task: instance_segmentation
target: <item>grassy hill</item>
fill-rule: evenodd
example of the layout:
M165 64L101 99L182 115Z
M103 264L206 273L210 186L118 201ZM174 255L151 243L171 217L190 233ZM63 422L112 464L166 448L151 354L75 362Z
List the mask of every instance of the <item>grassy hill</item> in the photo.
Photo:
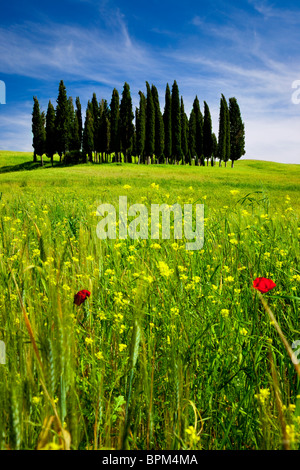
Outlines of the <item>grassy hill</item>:
M105 190L122 193L122 188L129 180L136 193L155 182L171 193L179 191L188 194L191 186L194 190L206 195L209 200L213 200L218 204L230 200L230 190L239 190L244 194L257 191L266 192L274 204L280 203L286 194L293 196L293 204L295 204L295 210L299 210L300 198L300 166L251 160L242 160L235 163L235 167L206 167L162 165L108 164L87 164L65 167L60 165L57 157L52 168L50 163L46 157L44 167L32 162L32 153L0 151L0 184L3 191L9 190L12 186L14 191L25 187L40 188L44 191L50 190L56 187L64 188L64 191L83 190L86 195Z
M300 338L299 319L300 280L299 227L299 166L245 160L237 162L234 168L90 164L67 167L46 165L42 168L32 163L30 153L0 152L0 346L5 345L5 364L0 363L0 449L106 449L199 450L300 449L300 399L299 376L282 340L270 319L253 284L257 276L270 279L277 285L262 296L277 319L286 342L291 345ZM100 202L112 203L117 210L120 195L127 195L129 204L142 203L149 209L151 204L204 204L204 246L193 252L186 247L186 239L138 238L99 239L97 234L98 216L96 210ZM83 289L91 293L81 305L74 305L74 294ZM149 218L144 225L149 228Z

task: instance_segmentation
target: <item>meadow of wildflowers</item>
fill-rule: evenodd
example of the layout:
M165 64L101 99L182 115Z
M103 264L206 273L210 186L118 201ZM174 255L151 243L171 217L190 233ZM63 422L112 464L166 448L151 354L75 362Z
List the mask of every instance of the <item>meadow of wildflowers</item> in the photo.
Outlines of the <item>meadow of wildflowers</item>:
M291 184L288 165L282 167L282 179L276 187L269 179L269 172L262 173L253 166L251 171L258 177L252 180L243 172L237 176L228 169L226 178L216 181L211 167L203 183L204 168L191 169L186 174L183 168L133 168L104 165L99 169L89 165L76 168L49 169L0 175L1 192L0 209L0 340L5 343L5 363L0 365L0 449L236 449L298 449L300 441L300 377L261 301L261 295L272 311L288 345L300 339L299 316L300 282L299 255L299 186ZM117 205L119 195L126 195L130 203L154 204L201 203L205 204L204 245L200 251L185 250L185 240L131 239L100 240L96 233L98 204L105 202ZM263 289L258 278L270 279L276 285L265 283Z

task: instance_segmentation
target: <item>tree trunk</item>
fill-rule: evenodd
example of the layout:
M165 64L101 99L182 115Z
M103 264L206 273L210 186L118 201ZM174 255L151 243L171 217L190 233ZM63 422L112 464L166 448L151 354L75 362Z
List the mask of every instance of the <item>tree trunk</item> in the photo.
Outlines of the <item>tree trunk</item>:
M232 160L231 168L235 167L234 166L234 160Z
M37 162L37 156L35 151L34 150L33 158L33 162Z

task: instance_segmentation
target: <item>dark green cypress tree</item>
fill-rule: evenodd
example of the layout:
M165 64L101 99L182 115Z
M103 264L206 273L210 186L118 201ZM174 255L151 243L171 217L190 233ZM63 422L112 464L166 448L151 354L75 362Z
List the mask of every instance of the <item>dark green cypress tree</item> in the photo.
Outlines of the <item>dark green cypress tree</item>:
M208 160L211 159L212 155L213 148L212 131L212 123L210 111L208 104L204 101L204 113L203 134L203 153L204 157L207 161L207 167L208 165Z
M146 82L146 87L147 91L146 98L146 128L145 147L145 151L147 158L147 163L150 164L150 158L152 162L155 149L155 111L154 106L153 99L150 86L148 82Z
M121 148L125 158L125 162L131 162L131 153L133 142L134 126L133 122L134 116L132 108L132 102L129 85L126 81L124 84L120 106L120 134Z
M212 140L213 144L212 149L211 166L214 166L214 162L218 155L218 143L217 138L215 134L216 133L212 133Z
M68 99L68 107L69 105L68 112L68 148L69 152L74 150L75 141L74 137L75 117L75 113L72 96L71 98L71 95Z
M144 159L145 155L145 147L146 125L146 99L144 94L140 90L139 93L140 99L139 103L139 107L138 111L136 115L136 150L138 158L138 162L145 163Z
M165 104L163 117L164 125L165 143L164 148L164 152L166 164L170 163L169 162L172 157L172 111L171 113L172 108L171 95L169 84L167 83L166 87L165 96Z
M102 155L102 162L107 161L107 157L110 150L110 112L107 101L108 100L102 99L100 103L99 112L100 115L99 120L99 130L98 134L99 144L99 151Z
M53 157L56 151L56 139L55 118L55 110L50 100L49 100L46 117L46 143L45 152L48 158L50 158L52 166L53 166Z
M245 127L241 115L240 108L235 97L229 98L229 106L230 128L230 143L231 147L230 152L230 158L232 162L232 168L234 165L234 161L240 159L245 153Z
M188 120L184 107L183 97L181 97L181 138L182 158L182 164L189 163L188 148L189 148L188 143Z
M188 140L189 150L189 161L190 165L192 163L192 159L197 158L196 151L196 118L194 109L192 108L191 113L190 111L189 126Z
M152 83L151 90L154 105L155 115L155 146L154 151L157 163L161 162L163 161L164 147L164 129L163 118L160 106L158 92L156 87Z
M171 103L172 127L172 157L173 163L176 163L181 160L182 153L181 146L181 112L180 107L179 88L175 79L172 86Z
M57 136L56 147L57 151L60 156L60 162L63 156L66 152L68 150L70 134L69 123L69 104L67 96L66 88L64 84L63 80L61 80L59 86L59 91L57 100L56 113L56 121L55 125L56 129L56 138Z
M115 161L120 161L120 113L119 94L115 87L112 93L112 96L110 106L110 121L111 143L111 150L115 155Z
M78 134L80 142L79 150L81 150L82 142L83 123L82 120L82 110L81 106L80 99L79 97L76 97L76 109L75 111L78 123Z
M92 155L94 148L94 135L93 114L92 107L90 101L88 101L88 105L87 105L85 121L83 133L83 150L84 154L88 156L88 160L92 163Z
M42 157L45 152L46 140L46 135L44 123L45 117L44 119L44 114L40 112L40 108L39 103L37 97L33 97L34 102L32 116L32 126L33 142L34 154L33 161L36 162L37 160L37 156L41 156L41 165L43 165L43 161Z
M100 114L99 105L97 99L96 93L93 93L91 103L91 110L93 121L93 128L94 136L93 134L94 150L93 148L95 162L99 161L98 160L99 145L100 121Z
M199 101L197 96L196 96L193 103L193 109L195 116L196 125L195 134L195 139L196 161L196 165L200 165L203 166L204 164L203 147L203 116L200 107Z
M227 162L230 157L230 126L229 111L228 107L227 102L223 94L221 96L220 102L219 125L218 151L219 165L220 167L222 161L225 161L225 167Z

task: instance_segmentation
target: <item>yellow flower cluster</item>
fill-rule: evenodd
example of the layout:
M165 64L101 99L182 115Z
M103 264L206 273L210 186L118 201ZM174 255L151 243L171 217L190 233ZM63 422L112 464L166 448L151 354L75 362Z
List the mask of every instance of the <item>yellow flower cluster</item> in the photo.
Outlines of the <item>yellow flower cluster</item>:
M165 262L161 261L159 261L158 264L158 268L160 272L161 275L168 278L169 277L173 274L174 270L169 268L169 267Z

